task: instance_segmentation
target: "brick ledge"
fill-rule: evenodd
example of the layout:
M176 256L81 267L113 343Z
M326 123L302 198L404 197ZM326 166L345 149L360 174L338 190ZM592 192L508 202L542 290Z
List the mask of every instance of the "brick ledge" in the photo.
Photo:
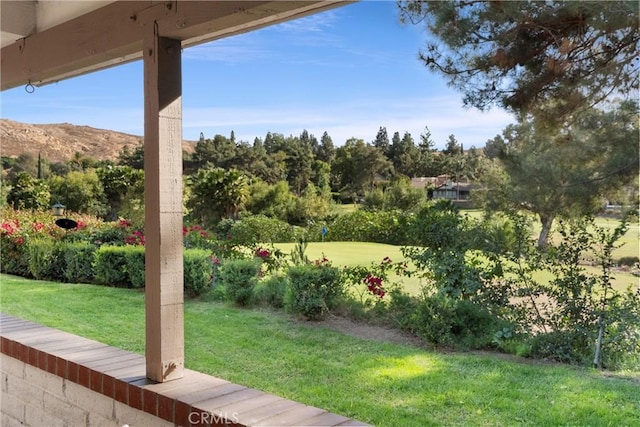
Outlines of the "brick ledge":
M273 426L362 426L368 425L337 414L272 395L191 370L185 369L183 378L164 383L156 383L147 379L144 356L127 351L8 315L0 313L0 352L28 364L99 393L107 397L180 426L202 425ZM191 424L192 420L209 420L209 423Z

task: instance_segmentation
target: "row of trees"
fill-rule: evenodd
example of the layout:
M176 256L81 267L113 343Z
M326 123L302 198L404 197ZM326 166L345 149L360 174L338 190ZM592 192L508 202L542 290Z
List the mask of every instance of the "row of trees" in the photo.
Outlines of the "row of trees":
M590 214L598 210L606 199L625 204L638 204L638 103L624 100L603 110L593 108L574 114L571 121L560 128L550 127L537 116L525 116L488 142L483 149L466 150L451 136L444 151L435 150L427 129L416 147L409 132L401 139L396 131L390 143L386 137L386 129L382 126L373 144L352 138L340 147L335 148L326 132L319 142L305 131L298 137L269 133L264 140L257 137L252 145L219 135L211 139L200 138L193 154L184 156L185 186L185 205L194 221L212 225L225 218L236 218L243 209L301 225L327 218L332 197L338 196L344 201L358 200L375 207L398 207L406 210L407 199L413 207L427 194L411 191L407 178L419 174L448 174L456 181L462 178L472 179L482 184L472 197L488 211L527 209L538 216L542 227L538 245L544 247L555 218ZM6 177L11 185L6 201L14 207L41 208L61 199L71 210L89 213L112 219L121 216L141 218L143 213L144 153L142 144L132 150L124 149L116 162L100 162L77 155L62 164L47 165L41 158L36 161L28 156L5 160L5 166L12 166ZM403 193L408 195L398 203L384 203L384 197L390 200Z

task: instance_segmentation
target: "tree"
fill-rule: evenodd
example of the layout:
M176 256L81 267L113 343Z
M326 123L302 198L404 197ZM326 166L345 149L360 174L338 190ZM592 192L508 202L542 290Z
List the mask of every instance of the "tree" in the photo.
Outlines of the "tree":
M37 210L48 209L50 202L50 195L49 188L46 183L42 180L33 177L28 173L23 171L18 173L12 181L12 186L7 195L7 203L15 209L28 209Z
M332 163L335 157L335 148L331 138L326 131L322 135L316 156L316 159L324 162L330 164Z
M376 148L380 149L383 154L388 157L389 155L390 146L389 139L386 127L380 127L373 144Z
M487 189L485 205L528 209L538 216L542 226L537 245L544 249L555 218L593 214L602 204L605 195L637 179L639 171L638 145L640 141L637 118L638 108L636 103L624 102L617 108L607 111L591 110L581 113L570 127L551 133L547 127L534 120L523 120L506 128L502 135L505 145L498 158L505 174L495 169L484 178L486 185L492 185Z
M8 179L11 180L15 179L20 172L24 172L35 178L37 177L37 159L30 153L21 153L17 158L10 162L11 166L10 172L8 175Z
M132 151L128 146L124 146L120 152L118 156L117 163L118 165L127 166L140 170L144 169L144 146L143 141L139 141L139 142Z
M236 218L249 197L249 189L247 177L238 170L225 170L221 168L211 168L209 169L201 169L189 179L190 195L187 201L187 206L193 219L201 222L207 226L213 226L222 219L229 218Z
M461 145L459 144L457 140L453 134L452 134L448 137L445 148L442 151L444 154L449 155L463 154L463 150Z
M388 151L388 157L393 164L396 174L401 174L410 177L416 176L419 157L419 152L410 133L406 131L402 139L399 138L399 135L396 131L393 138L393 142Z
M436 150L435 148L435 143L432 138L430 130L425 125L425 130L420 136L420 142L417 147L419 152L418 161L416 167L416 175L424 177L435 176L439 175L438 160L435 154Z
M344 192L348 197L353 198L364 195L367 191L371 190L377 176L388 178L391 174L392 166L388 159L375 147L366 143L361 139L351 138L345 142L344 146L338 148L336 152L336 157L332 170L340 192Z
M427 2L410 0L398 2L401 22L425 25L437 40L420 53L420 57L429 69L444 76L450 85L464 92L464 104L482 109L497 105L515 112L528 112L544 118L546 124L561 124L568 115L602 102L612 93L636 99L639 84L638 61L638 44L640 40L638 1L545 1L467 1Z
M96 171L104 192L106 202L108 209L105 215L105 219L114 220L118 218L121 209L128 196L139 191L144 185L144 173L141 169L136 169L130 166L107 166L109 167L99 168Z
M48 182L51 189L51 197L52 201L59 201L66 206L68 210L80 213L85 213L98 216L105 215L107 208L104 198L104 191L98 175L94 169L79 171L71 171L65 177L57 176L52 176Z
M196 145L195 151L193 155L193 162L196 168L213 167L230 168L236 155L236 146L234 142L222 135L216 134L213 139L206 139L199 141Z

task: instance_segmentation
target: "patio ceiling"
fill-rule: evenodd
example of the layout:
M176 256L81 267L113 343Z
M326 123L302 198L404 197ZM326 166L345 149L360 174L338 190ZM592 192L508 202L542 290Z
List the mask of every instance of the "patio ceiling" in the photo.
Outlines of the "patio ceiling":
M142 58L143 37L153 30L162 37L179 40L183 48L301 17L352 2L343 0L275 1L235 1L231 0L189 1L60 1L56 0L38 1L33 0L15 1L1 0L0 5L0 43L0 89L3 90L27 84L40 85L102 69Z

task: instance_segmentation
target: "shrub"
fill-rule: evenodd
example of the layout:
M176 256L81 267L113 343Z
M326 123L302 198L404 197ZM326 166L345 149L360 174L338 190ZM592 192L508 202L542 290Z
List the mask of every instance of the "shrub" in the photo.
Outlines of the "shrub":
M405 292L399 287L394 287L390 289L390 302L388 306L386 315L392 320L395 325L401 329L406 330L411 332L415 332L415 327L414 316L418 309L419 299Z
M95 245L85 242L79 242L75 243L66 243L60 246L64 259L65 268L64 273L64 277L68 282L77 283L91 283L94 278L92 263L94 259L94 255L97 248Z
M588 364L591 354L591 347L585 335L579 331L565 330L538 334L532 340L532 346L531 353L533 357L573 364Z
M129 281L126 266L127 264L125 252L122 247L116 246L101 246L95 253L94 263L93 263L95 278L98 283L110 286L129 286Z
M329 232L326 237L326 240L337 241L362 241L393 244L409 244L407 230L407 225L410 219L410 215L401 211L394 210L374 212L363 209L358 210L340 216L332 223L328 226Z
M32 276L37 279L60 279L64 270L64 258L60 256L59 245L54 241L50 239L37 238L29 241L26 246L26 257L28 261L29 271Z
M257 284L254 290L254 299L257 303L279 309L284 308L284 300L288 285L288 280L286 276L281 276L277 275L275 276L271 276Z
M221 264L218 271L218 278L221 284L225 289L228 299L238 305L243 306L250 305L253 291L256 284L261 263L259 260L251 259L238 259L236 260L229 260Z
M184 252L184 289L186 294L190 296L195 296L199 295L211 285L213 279L214 269L214 265L212 260L210 251L202 249L186 249Z
M431 343L466 348L484 348L491 345L496 332L507 325L499 320L482 307L469 301L456 299L441 295L427 296L420 301L413 319L412 329L422 338Z
M293 242L295 239L295 230L293 226L281 220L274 218L270 218L263 215L245 215L239 220L234 222L231 226L228 231L232 241L237 244L248 245L259 243L268 243L266 242L276 243Z
M294 266L290 267L287 273L290 284L285 300L285 306L293 313L301 314L311 320L321 319L334 307L345 291L340 278L340 271L336 268L331 266L327 260L324 259L313 264Z
M126 263L125 269L128 277L128 282L132 288L145 288L145 249L141 246L123 246L122 249L124 252Z

